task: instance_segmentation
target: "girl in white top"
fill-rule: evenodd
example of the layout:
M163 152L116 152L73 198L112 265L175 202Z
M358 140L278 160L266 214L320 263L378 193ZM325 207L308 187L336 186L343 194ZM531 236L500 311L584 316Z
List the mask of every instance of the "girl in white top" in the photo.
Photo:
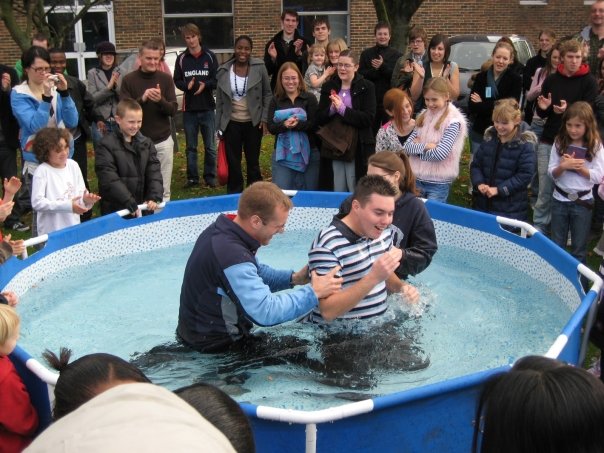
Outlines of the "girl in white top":
M76 162L68 158L70 135L66 129L44 128L37 132L33 145L33 150L40 164L35 171L33 178L31 199L32 207L37 213L38 235L47 234L60 229L80 223L80 215L88 211L100 197L87 191L84 182L81 171Z
M604 152L591 106L587 102L580 101L572 104L565 111L562 119L563 125L554 143L550 157L548 172L554 181L554 188L551 212L551 239L561 247L565 249L569 232L572 244L570 253L581 262L585 263L594 200L592 193L593 186L600 183L604 175Z

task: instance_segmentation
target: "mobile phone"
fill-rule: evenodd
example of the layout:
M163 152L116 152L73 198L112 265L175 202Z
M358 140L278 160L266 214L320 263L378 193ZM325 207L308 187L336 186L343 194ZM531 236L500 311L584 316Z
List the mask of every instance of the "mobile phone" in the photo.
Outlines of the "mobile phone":
M569 145L566 154L567 154L572 156L573 154L575 159L585 159L587 150L587 148L580 146L573 145Z

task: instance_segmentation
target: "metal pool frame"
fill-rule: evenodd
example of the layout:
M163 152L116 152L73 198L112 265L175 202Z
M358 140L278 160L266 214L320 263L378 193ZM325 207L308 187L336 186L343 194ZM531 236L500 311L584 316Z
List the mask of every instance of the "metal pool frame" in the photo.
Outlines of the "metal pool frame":
M317 411L288 410L242 403L242 407L252 422L258 452L327 452L334 451L363 452L367 451L424 453L429 452L466 452L470 450L476 397L483 382L491 375L509 370L510 364L495 368L389 395ZM564 328L548 351L535 351L535 353L558 358L574 364L582 363L588 341L586 333L593 323L602 281L597 275L555 245L530 225L428 200L426 206L435 220L490 234L519 245L552 265L576 290L580 302ZM11 259L0 268L0 288L7 286L16 275L31 264L59 250L117 230L176 217L184 217L217 212L234 212L239 196L231 195L167 203L163 211L155 215L126 221L117 214L106 216L76 227L57 232L33 242L48 242L44 249L23 260ZM11 357L28 388L40 416L42 426L49 424L52 392L57 377L18 346ZM336 208L347 193L292 192L295 207ZM578 279L580 273L593 283L590 291L584 294ZM517 235L501 229L502 224L520 227L521 233Z

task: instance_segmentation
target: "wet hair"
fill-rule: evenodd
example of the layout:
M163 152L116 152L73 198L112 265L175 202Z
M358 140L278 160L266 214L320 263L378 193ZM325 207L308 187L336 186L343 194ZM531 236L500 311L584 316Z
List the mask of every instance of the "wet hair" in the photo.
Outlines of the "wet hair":
M444 47L445 53L444 51L443 63L446 63L448 61L450 54L450 44L449 39L446 35L442 34L435 34L431 39L427 48L431 49L435 48L442 43ZM429 61L432 61L430 53L428 52Z
M30 48L23 52L21 59L23 69L26 69L33 65L36 58L39 58L45 61L50 65L50 56L48 50L42 47L36 46L31 46ZM26 75L24 72L24 78Z
M290 9L284 9L281 15L281 21L283 21L287 15L295 17L296 21L299 22L299 16L297 11Z
M53 418L57 420L73 411L107 389L126 382L152 383L142 371L132 364L114 355L103 353L97 353L86 355L70 363L71 350L66 348L60 348L59 357L47 349L42 355L51 367L60 373L54 390L55 400L53 412Z
M136 101L132 99L127 98L120 101L119 102L116 108L116 115L123 119L127 111L142 111L141 105Z
M69 146L71 139L70 131L64 128L47 127L39 130L36 134L32 145L32 149L39 163L48 162L50 153L58 149L60 140L64 139L66 144Z
M561 59L569 52L578 52L583 53L583 45L579 40L575 39L568 39L562 41L560 45L560 53Z
M372 194L376 194L381 196L394 197L398 195L397 189L384 178L382 176L374 175L366 175L359 179L352 194L352 201L357 200L362 207L367 203Z
M194 408L207 420L225 435L237 453L255 453L255 444L252 429L249 421L239 404L223 391L213 385L202 383L198 383L175 390L174 393L184 400Z
M408 35L408 39L409 41L414 40L418 38L420 38L426 43L428 39L428 37L427 33L424 28L416 25L413 25L409 30Z
M0 304L0 345L4 344L10 339L14 337L16 332L19 327L20 323L20 319L16 311L11 307L7 305Z
M406 100L411 107L411 114L413 114L413 102L406 91L397 88L393 88L384 93L383 104L384 109L391 111L393 114L393 123L401 130L403 129L403 125L401 122L401 118L403 111L403 104Z
M294 206L291 200L276 184L265 181L258 181L247 187L242 193L239 199L238 206L238 216L244 219L248 219L255 215L266 221L272 219L276 209L279 206L289 211Z
M556 138L557 152L561 156L567 152L568 147L572 141L566 130L566 122L576 117L580 121L585 124L586 130L583 139L587 149L585 159L591 162L593 158L600 146L601 140L599 136L598 128L594 113L590 104L584 101L578 101L571 104L565 111L562 116L562 125Z
M386 21L378 21L374 27L374 35L376 34L378 30L386 28L388 30L390 34L392 33L392 29L390 23Z
M521 120L522 114L519 103L516 99L512 98L508 98L504 99L496 100L492 115L492 121L502 121L506 122L510 121L513 122Z
M544 452L569 453L601 453L604 442L604 383L585 370L566 365L556 360L542 357L529 356L519 360L509 372L494 376L485 383L479 396L475 417L472 453L521 453Z
M298 67L295 63L291 62L283 63L278 72L274 93L276 98L281 99L286 99L287 95L283 86L282 79L282 74L287 70L291 70L297 73L298 79L298 92L305 92L307 88L302 75Z
M320 25L324 24L326 25L328 30L331 30L331 27L330 22L328 16L316 16L312 23L312 30L314 31L315 28Z
M450 99L449 87L448 83L446 79L442 77L433 77L428 80L425 84L423 90L424 96L428 90L432 90L439 95L444 97L448 100ZM435 124L435 129L438 130L447 116L449 111L449 107L450 103L447 102L446 106L442 114ZM427 109L418 116L416 123L417 127L423 127L424 123L425 116Z
M346 49L346 50L341 51L339 57L346 57L350 58L355 65L358 64L359 60L358 56L356 52L350 49Z
M376 167L390 174L394 174L397 170L400 174L399 185L398 189L403 193L410 193L416 195L418 194L416 186L416 179L411 167L408 157L404 151L397 152L387 150L383 151L377 152L369 157L368 161L368 165Z
M181 34L183 38L188 35L193 35L197 36L201 39L201 32L199 28L196 24L192 23L187 23L181 27Z

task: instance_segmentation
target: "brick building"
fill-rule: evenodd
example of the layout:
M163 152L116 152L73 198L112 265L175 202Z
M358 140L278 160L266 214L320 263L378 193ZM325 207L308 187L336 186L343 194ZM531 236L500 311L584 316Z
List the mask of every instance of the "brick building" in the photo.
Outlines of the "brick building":
M192 21L200 25L207 45L225 58L231 53L233 38L241 34L249 34L254 40L254 53L260 57L267 40L280 29L279 17L283 8L290 8L301 11L303 33L310 35L310 25L315 14L328 15L332 24L332 36L344 36L353 49L360 50L373 44L373 27L376 21L374 6L371 0L153 0L114 0L91 10L72 32L65 45L70 61L70 72L85 76L86 69L96 63L95 47L98 42L107 39L115 42L118 50L132 49L137 47L142 39L152 36L163 36L169 47L183 48L178 29L181 24ZM429 35L439 32L451 35L465 33L522 34L536 42L538 30L545 27L555 29L560 36L578 32L588 21L590 0L467 0L452 2L425 0L411 21L426 28ZM0 62L12 64L21 54L4 25L0 22ZM52 18L59 24L63 14L71 14L71 10L66 7ZM78 5L77 0L59 1Z

